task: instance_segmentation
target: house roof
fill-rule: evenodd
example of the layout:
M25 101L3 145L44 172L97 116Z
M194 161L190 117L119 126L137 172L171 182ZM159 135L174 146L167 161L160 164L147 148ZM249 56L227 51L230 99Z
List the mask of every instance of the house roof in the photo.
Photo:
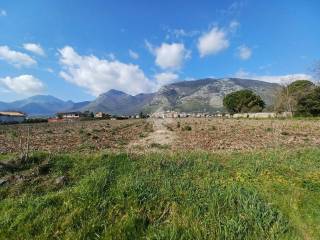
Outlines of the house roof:
M0 116L6 116L21 117L25 117L26 115L24 113L20 112L15 112L11 111L13 112L0 112Z

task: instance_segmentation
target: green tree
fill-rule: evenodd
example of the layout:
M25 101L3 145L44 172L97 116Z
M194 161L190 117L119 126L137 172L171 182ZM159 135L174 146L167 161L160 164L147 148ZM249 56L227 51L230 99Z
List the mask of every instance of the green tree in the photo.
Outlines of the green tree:
M308 94L312 92L315 87L315 84L310 81L306 80L297 80L288 85L282 87L277 97L277 99L275 105L275 110L279 112L287 111L292 112L296 112L297 110L297 106L300 99L301 99Z
M298 100L297 107L296 115L305 116L320 116L320 87L316 87L310 92Z
M297 80L288 85L288 88L289 94L296 96L294 95L301 95L301 93L307 90L307 91L312 90L315 86L316 85L312 82L308 80Z
M225 96L223 100L223 104L230 114L238 113L253 112L261 112L265 106L265 104L261 97L255 94L253 91L249 90L241 90L239 91L233 92Z

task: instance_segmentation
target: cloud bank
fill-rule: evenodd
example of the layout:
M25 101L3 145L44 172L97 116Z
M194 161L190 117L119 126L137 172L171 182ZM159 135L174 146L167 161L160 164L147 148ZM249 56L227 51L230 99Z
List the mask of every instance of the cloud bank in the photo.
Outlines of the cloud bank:
M241 78L258 80L272 83L285 84L298 80L313 80L312 76L307 74L301 73L292 74L282 75L259 75L247 72L241 69L235 74L235 77Z
M202 34L198 40L198 44L197 46L201 57L204 57L208 55L214 55L228 48L230 44L228 39L227 36L227 32L224 30L217 27L213 27L210 31L203 34Z
M182 43L172 43L170 44L166 43L162 43L159 47L155 47L147 41L146 42L146 46L149 51L154 55L155 55L155 61L156 65L165 70L166 69L176 70L180 69L185 61L191 57L191 52L185 48L184 44Z
M43 56L45 56L45 53L43 49L40 44L30 43L27 43L23 44L24 49L26 49L26 50L38 55Z
M12 50L7 46L0 46L0 59L5 61L15 66L16 67L20 67L24 66L28 67L37 64L37 62L27 54Z
M22 76L14 77L10 77L0 78L0 86L4 87L6 90L12 92L25 95L29 95L41 93L44 89L44 85L40 80L35 77L31 75L20 75Z
M138 65L123 63L117 60L100 59L94 55L86 56L80 56L71 46L66 46L59 50L59 57L60 63L63 69L60 73L60 76L67 81L85 89L91 94L96 96L111 89L116 89L132 94L137 94L143 92L149 92L153 90L155 86L145 75Z

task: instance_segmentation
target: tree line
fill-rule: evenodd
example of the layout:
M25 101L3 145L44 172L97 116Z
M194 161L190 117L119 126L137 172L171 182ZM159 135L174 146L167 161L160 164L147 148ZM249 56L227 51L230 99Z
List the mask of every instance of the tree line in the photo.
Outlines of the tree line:
M320 87L312 82L307 80L298 80L284 86L281 86L277 94L273 107L275 112L292 112L296 116L320 116ZM231 114L239 113L262 112L266 105L260 96L256 94L250 90L246 89L244 90L237 91L226 95L223 100L223 104L227 111Z

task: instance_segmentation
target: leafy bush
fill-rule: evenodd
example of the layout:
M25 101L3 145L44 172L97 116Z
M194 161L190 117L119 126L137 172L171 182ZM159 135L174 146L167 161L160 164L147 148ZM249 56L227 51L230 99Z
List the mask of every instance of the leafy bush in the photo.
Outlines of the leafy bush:
M185 126L181 129L184 131L191 131L192 129L192 127L188 125Z

